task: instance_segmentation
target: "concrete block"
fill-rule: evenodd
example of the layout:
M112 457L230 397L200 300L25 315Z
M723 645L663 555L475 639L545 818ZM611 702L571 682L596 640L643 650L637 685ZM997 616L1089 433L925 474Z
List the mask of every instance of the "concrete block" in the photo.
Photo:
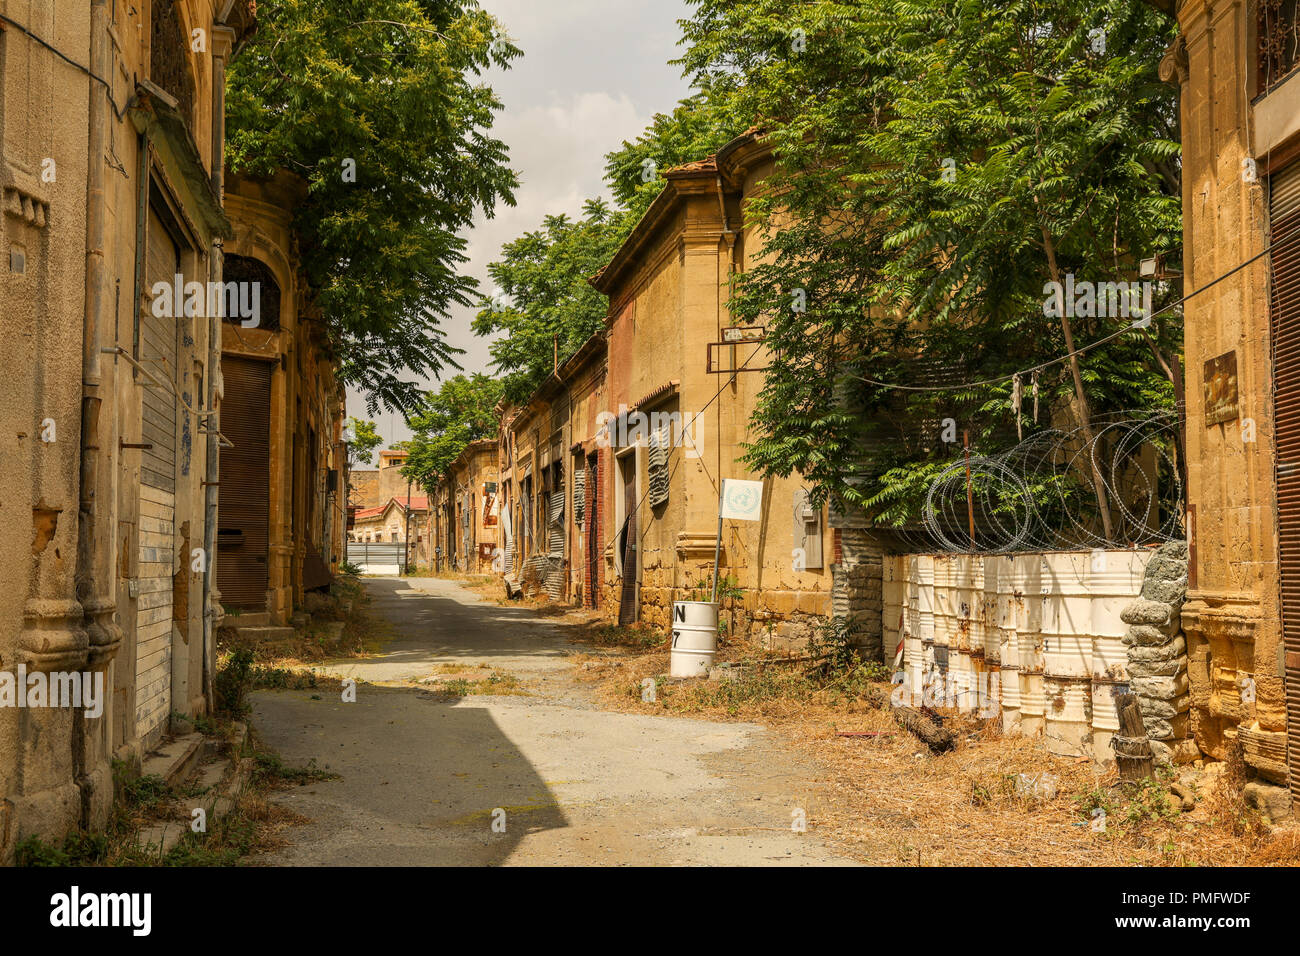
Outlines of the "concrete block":
M1147 697L1167 701L1186 695L1188 690L1188 683L1185 673L1175 676L1153 676L1131 677L1130 684L1133 692L1140 697Z
M1183 636L1177 636L1163 644L1150 645L1136 644L1129 647L1127 655L1130 666L1136 663L1142 663L1163 662L1184 659L1186 655L1186 644Z

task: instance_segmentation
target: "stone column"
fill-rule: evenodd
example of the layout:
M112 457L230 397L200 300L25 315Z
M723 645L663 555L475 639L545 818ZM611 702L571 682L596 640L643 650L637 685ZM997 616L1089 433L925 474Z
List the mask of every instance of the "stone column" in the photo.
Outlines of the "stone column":
M1180 611L1186 599L1187 585L1188 547L1184 542L1170 542L1157 549L1146 569L1139 599L1124 609L1120 617L1130 627L1123 640L1128 650L1128 670L1131 690L1137 696L1154 755L1159 763L1186 763L1200 756L1199 748L1190 736L1188 714L1191 704L1189 689L1187 647L1182 627Z

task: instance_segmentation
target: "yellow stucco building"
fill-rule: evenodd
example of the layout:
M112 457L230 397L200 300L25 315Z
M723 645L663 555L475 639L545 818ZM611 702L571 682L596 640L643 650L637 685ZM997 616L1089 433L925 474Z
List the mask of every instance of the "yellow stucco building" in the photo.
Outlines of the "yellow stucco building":
M1300 367L1295 358L1300 309L1300 77L1294 6L1185 0L1175 10L1182 33L1162 63L1162 77L1180 87L1183 166L1185 294L1196 293L1185 305L1185 333L1190 564L1188 600L1183 610L1192 698L1191 726L1200 749L1220 759L1239 741L1248 764L1266 781L1300 792L1300 573Z

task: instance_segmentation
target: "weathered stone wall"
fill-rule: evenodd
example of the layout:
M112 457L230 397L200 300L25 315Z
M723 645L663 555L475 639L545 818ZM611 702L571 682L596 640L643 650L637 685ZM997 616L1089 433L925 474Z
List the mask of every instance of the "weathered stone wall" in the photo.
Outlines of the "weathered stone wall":
M1207 290L1186 303L1184 320L1187 492L1192 557L1188 595L1181 614L1189 661L1191 730L1201 750L1217 759L1227 759L1240 739L1248 765L1267 773L1285 739L1286 697L1279 659L1281 626L1274 462L1276 456L1268 277L1267 266L1228 271L1258 256L1268 246L1267 179L1263 172L1286 144L1271 138L1256 120L1283 93L1279 90L1262 97L1255 86L1255 7L1243 1L1183 0L1177 12L1181 34L1161 65L1161 77L1180 86L1185 288ZM1207 362L1235 362L1238 393L1228 418L1207 415ZM1257 163L1260 175L1243 176L1245 162ZM1242 686L1253 688L1244 700Z
M844 528L839 531L840 557L832 566L833 581L831 595L833 620L847 628L851 639L868 660L883 660L885 653L882 643L882 551L868 532L862 529Z

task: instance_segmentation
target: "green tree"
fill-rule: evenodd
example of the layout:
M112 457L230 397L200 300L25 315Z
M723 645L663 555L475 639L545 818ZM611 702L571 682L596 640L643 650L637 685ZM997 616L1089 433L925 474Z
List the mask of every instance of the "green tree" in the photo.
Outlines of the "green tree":
M552 372L557 357L562 362L603 326L607 302L586 280L606 265L665 184L662 171L709 155L734 136L739 127L722 105L699 95L683 100L671 114L657 114L643 135L607 155L606 180L616 204L600 199L586 200L580 220L561 215L547 216L540 227L502 246L502 257L488 269L501 294L486 299L472 326L478 335L499 335L490 346L494 366L504 377L506 398L517 402L525 400Z
M608 262L622 237L613 212L603 200L588 200L584 205L582 218L574 221L563 215L547 216L540 230L531 231L503 246L501 260L489 264L489 272L501 294L488 300L471 325L478 335L501 334L489 345L494 367L502 376L507 399L517 402L525 400L553 370L557 349L561 361L602 327L606 309L605 298L589 285L587 278Z
M746 124L739 119L732 107L732 97L698 92L679 103L671 113L655 115L649 127L634 141L625 141L620 148L607 154L605 179L621 213L621 231L626 235L658 196L666 182L662 174L671 168L705 159L745 129Z
M384 441L378 433L375 421L350 417L346 426L351 435L348 445L349 464L354 465L358 463L373 464L373 451Z
M937 423L948 417L970 431L975 449L993 453L1017 442L1011 374L1043 364L1037 380L1045 417L1072 418L1086 429L1104 412L1172 406L1180 378L1181 320L1173 313L1137 329L1123 319L1045 315L1045 284L1066 277L1095 282L1137 280L1139 260L1167 252L1174 262L1181 234L1175 91L1158 80L1158 62L1176 30L1173 22L1141 0L1016 0L991 6L977 0L881 0L872 3L768 0L695 0L682 63L696 83L766 128L777 152L778 171L750 210L771 259L743 276L732 306L743 319L765 322L775 356L754 420L758 435L745 457L767 474L805 473L819 491L864 507L881 522L914 522L930 480L961 448L941 441ZM1111 342L1071 357L1071 351L1113 334ZM1028 408L1022 405L1019 426L1033 431ZM1177 293L1157 288L1155 309Z
M503 394L502 382L480 373L470 376L459 374L445 381L437 392L430 392L425 398L422 411L410 419L414 437L401 445L409 453L401 473L429 492L445 474L448 467L469 443L497 435L498 419L495 409Z
M296 208L294 224L305 274L317 298L345 382L365 392L370 415L380 407L405 412L418 402L420 390L414 379L435 375L461 352L446 342L441 326L453 307L476 302L476 282L458 271L466 260L464 231L480 210L490 215L497 201L512 204L517 178L507 166L506 146L489 134L500 101L477 77L492 64L505 67L521 52L504 38L495 20L470 0L263 0L258 6L258 31L229 68L227 161L233 170L259 176L286 169L306 181L306 199Z

